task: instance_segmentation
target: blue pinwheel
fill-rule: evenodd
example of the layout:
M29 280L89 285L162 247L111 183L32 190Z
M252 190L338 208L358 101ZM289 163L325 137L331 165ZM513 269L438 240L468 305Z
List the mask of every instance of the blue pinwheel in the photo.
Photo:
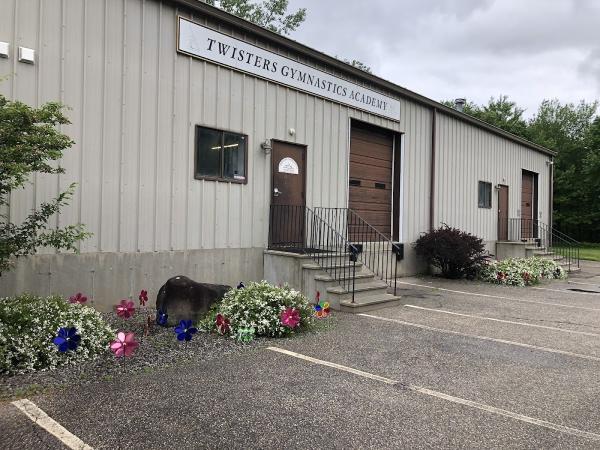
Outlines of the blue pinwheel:
M174 331L177 335L177 339L180 341L189 341L192 339L192 335L197 332L197 328L193 327L191 320L181 320L179 325L174 328Z
M58 330L58 336L53 339L53 343L57 346L59 351L63 353L71 350L75 351L80 343L81 337L77 332L77 329L74 327L69 328L63 327Z
M169 314L167 314L161 310L158 310L157 313L156 317L156 321L158 325L165 326L167 325L168 315Z

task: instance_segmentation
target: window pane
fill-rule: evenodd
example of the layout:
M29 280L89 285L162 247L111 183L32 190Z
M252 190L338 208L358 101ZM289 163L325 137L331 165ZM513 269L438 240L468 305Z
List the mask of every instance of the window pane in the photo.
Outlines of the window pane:
M478 206L481 208L491 208L492 201L491 200L491 195L492 187L491 183L479 181L478 184Z
M197 175L221 177L221 172L220 154L221 152L221 140L222 132L198 127L197 144L197 164L196 171Z
M245 136L224 132L224 170L223 176L226 178L230 178L243 181L246 175L245 170L246 144Z

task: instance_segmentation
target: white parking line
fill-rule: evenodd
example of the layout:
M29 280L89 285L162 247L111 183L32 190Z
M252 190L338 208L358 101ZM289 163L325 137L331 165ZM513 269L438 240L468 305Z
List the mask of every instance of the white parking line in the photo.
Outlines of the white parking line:
M595 337L600 337L600 334L588 332L569 330L560 328L526 323L514 321L504 320L500 319L467 314L438 309L422 307L414 305L405 304L404 307L407 307L415 309L429 311L446 314L464 317L497 322L505 323L551 330L556 331Z
M50 417L34 403L27 399L24 399L10 403L21 411L35 423L47 431L61 441L67 447L74 450L93 450L93 448L71 433Z
M403 321L396 319L387 318L361 313L356 315L378 320L396 323L407 326L414 327L430 331L456 335L464 337L494 342L509 345L517 346L525 348L579 358L594 361L600 361L600 357L593 356L575 353L567 351L537 346L519 342L478 335L469 334L456 331L449 330L432 327L420 324Z
M570 293L585 295L598 295L598 293L592 292L583 292L571 291L554 289L537 287L529 287L532 289L546 291L556 292L563 293L563 294L567 293L572 294Z
M501 299L506 300L518 302L537 304L550 306L554 306L568 308L586 310L591 311L600 312L600 309L594 308L585 307L573 305L569 305L523 299L485 294L441 288L433 286L430 286L413 283L397 281L397 284L402 284L425 288L442 291L481 297Z
M592 440L600 441L600 435L542 420L492 406L469 400L447 394L418 386L402 384L402 387L410 391L426 395L490 413L514 419L523 422L557 431L567 434ZM366 372L346 366L315 358L276 347L267 347L268 350L284 354L296 358L350 373L367 378L393 385L401 385L399 381Z
M570 280L567 280L567 283L570 284L574 284L583 285L592 286L600 288L600 282L596 283L590 283L578 282Z

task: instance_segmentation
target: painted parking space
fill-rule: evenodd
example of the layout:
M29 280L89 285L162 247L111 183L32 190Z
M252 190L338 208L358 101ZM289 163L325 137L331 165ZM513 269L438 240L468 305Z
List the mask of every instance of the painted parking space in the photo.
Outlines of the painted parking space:
M228 357L216 362L189 365L189 371L175 370L165 371L151 378L135 376L122 380L111 390L102 385L85 386L65 396L37 399L36 403L70 430L95 448L162 448L166 446L186 449L202 447L217 448L279 448L283 445L296 448L319 448L330 446L345 448L368 447L391 448L526 448L537 447L594 448L597 444L594 431L561 423L555 425L577 431L569 433L562 429L544 426L497 413L501 409L488 404L493 410L476 407L473 394L462 403L409 389L403 384L385 383L386 369L374 368L381 379L361 376L261 349L239 358ZM77 418L68 412L74 410L80 411ZM530 416L535 420L552 423L548 420ZM521 417L525 414L506 410Z

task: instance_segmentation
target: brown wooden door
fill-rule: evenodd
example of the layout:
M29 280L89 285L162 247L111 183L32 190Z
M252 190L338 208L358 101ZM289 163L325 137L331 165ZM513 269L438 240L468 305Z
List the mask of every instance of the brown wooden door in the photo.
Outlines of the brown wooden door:
M525 239L534 238L534 213L536 208L534 204L535 196L535 176L532 172L522 171L522 185L521 208L521 238Z
M508 218L509 196L509 190L508 186L504 185L500 185L498 193L498 240L503 241L508 241Z
M392 182L392 170L394 147L394 138L392 133L382 129L366 128L353 126L351 132L349 179L349 207L353 210L363 219L387 237L391 237ZM360 239L350 225L349 234L351 240Z
M305 220L305 194L306 188L305 184L306 168L306 147L289 143L273 141L272 148L272 177L270 231L270 243L272 247L302 248L304 244Z

